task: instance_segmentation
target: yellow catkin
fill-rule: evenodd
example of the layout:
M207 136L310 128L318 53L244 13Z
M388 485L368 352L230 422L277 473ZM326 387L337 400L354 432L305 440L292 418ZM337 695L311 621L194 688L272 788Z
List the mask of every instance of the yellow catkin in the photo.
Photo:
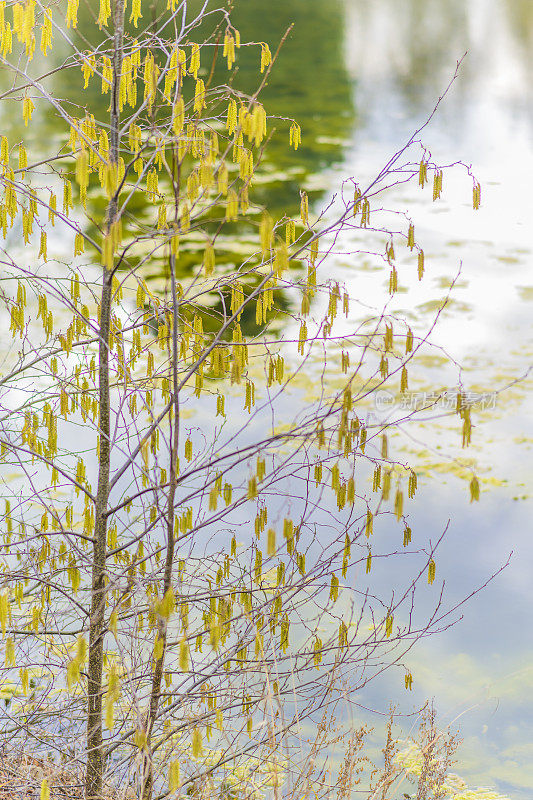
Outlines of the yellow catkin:
M97 23L100 28L107 26L111 12L110 0L100 0L99 10L99 14L97 19Z
M370 204L367 198L364 198L362 203L361 216L361 227L368 227L370 220Z
M259 231L260 231L261 252L264 258L269 253L272 243L273 221L269 214L265 211L261 219Z
M382 496L383 500L388 500L390 494L391 484L391 471L387 469L384 473L383 477Z
M111 61L108 56L104 56L102 62L101 71L102 75L102 79L101 92L104 95L108 93L111 87L112 83L113 74Z
M300 213L301 219L303 224L307 226L309 225L309 218L308 216L309 212L308 197L306 192L302 191L301 194Z
M427 180L427 163L423 158L420 163L419 170L419 185L423 188Z
M474 210L479 210L481 203L481 188L480 184L476 181L473 188L473 206Z
M35 106L33 102L30 97L25 96L23 102L23 115L24 125L27 127L31 119Z
M84 90L88 87L90 78L94 74L96 66L96 57L94 53L84 56L82 65L81 69L84 79Z
M0 140L0 163L5 167L7 167L9 160L9 144L8 140L6 136L2 136Z
M200 115L206 103L205 95L206 97L206 91L204 81L201 79L197 79L195 87L194 110Z
M82 233L78 232L75 237L74 256L81 255L84 251L84 238Z
M228 69L231 69L235 61L235 40L233 35L231 31L227 30L225 34L224 40L223 57L227 58L227 63Z
M168 784L170 792L174 792L178 790L181 784L180 771L180 763L177 759L170 762L169 767Z
M355 217L360 210L361 206L361 191L359 186L356 183L354 187L353 208L353 215Z
M47 259L47 233L43 230L40 235L40 245L38 255L38 259L42 256L44 261L48 260Z
M297 123L293 121L290 128L289 133L289 140L290 146L297 150L301 142L301 131L300 127Z
M44 56L46 56L50 47L51 49L53 36L52 31L52 9L48 7L43 10L43 20L41 30L41 37L40 48Z
M27 153L23 145L19 145L19 162L18 164L21 175L21 179L24 179L25 175L25 169L28 164Z
M190 59L189 64L189 73L197 80L198 72L200 68L200 49L197 43L192 44Z
M403 544L404 547L406 547L410 544L412 537L412 529L408 526L407 525L404 529Z
M133 23L135 28L137 28L139 19L142 18L141 5L141 0L132 0L132 6L129 21Z
M272 57L269 45L263 42L261 45L261 55L260 70L262 74L268 66L272 63Z
M425 262L424 251L420 250L418 254L418 276L419 280L421 280L424 274L425 268Z
M237 127L237 107L235 99L231 99L228 104L227 114L226 121L226 127L230 135L234 135L233 134Z
M22 18L23 8L21 3L15 3L13 7L13 31L17 36L20 42L22 39Z
M250 127L249 139L254 141L255 146L258 147L261 143L267 132L267 122L266 113L263 106L257 103L254 107L252 114L252 123Z
M211 243L208 243L204 251L203 265L205 274L208 277L212 275L215 269L215 251Z
M398 521L402 517L403 511L403 492L399 489L398 489L395 496L395 514Z
M389 280L389 293L392 295L397 291L398 287L398 275L397 271L394 266L391 270Z
M33 57L35 44L35 37L33 31L35 24L35 0L27 0L24 7L22 16L20 42L25 45L26 53L30 61Z
M182 133L184 125L185 111L183 98L180 94L174 106L173 113L173 130L175 135L178 136Z
M239 207L238 197L236 193L233 189L230 189L228 193L226 204L226 221L235 221L238 219Z
M296 233L295 230L295 225L294 220L290 220L286 223L285 234L285 238L287 246L291 245L295 240Z
M79 0L68 0L67 7L67 11L66 20L67 28L71 27L75 29L77 26L78 18L78 14Z
M442 178L443 174L441 170L436 169L434 174L433 189L433 201L434 201L440 198L442 190Z

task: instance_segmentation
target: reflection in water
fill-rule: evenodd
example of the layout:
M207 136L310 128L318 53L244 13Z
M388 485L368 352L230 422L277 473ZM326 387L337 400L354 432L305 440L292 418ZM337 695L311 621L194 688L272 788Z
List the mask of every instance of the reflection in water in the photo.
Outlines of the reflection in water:
M290 169L296 165L309 174L328 167L342 155L342 147L353 124L352 94L343 57L344 9L338 0L325 3L321 0L269 0L267 14L262 14L265 5L259 0L236 2L234 19L245 39L254 40L259 34L275 48L290 25L294 26L280 52L278 60L263 94L265 105L272 114L297 119L301 124L303 136L297 159L287 148L286 126L282 126L284 135L275 138L275 148L269 148L269 155L281 169ZM252 92L257 83L257 50L251 49L240 54L240 81L247 92ZM285 185L285 199L289 197L290 186Z
M281 49L278 60L260 97L269 115L269 130L271 137L250 196L251 202L268 208L274 218L299 215L301 189L307 189L311 202L319 201L324 193L314 176L343 158L344 146L354 123L350 80L343 60L344 8L336 1L325 5L321 0L271 0L268 15L262 14L264 4L259 0L237 3L231 19L240 32L242 42L268 41L273 53L289 27L294 26ZM80 96L104 120L107 114L108 96L102 98L99 79L91 80L87 89L82 92L83 80L79 72L58 72L53 79L54 91L69 101L73 115L84 116L79 104ZM218 237L217 263L230 267L255 250L255 240L250 243L250 226L238 222L229 233ZM259 45L239 49L237 58L238 72L231 85L245 97L254 94L261 82ZM204 244L200 237L190 237L181 248L177 272L183 280L191 275L202 256ZM156 292L166 281L166 261L155 256L145 277ZM152 224L153 209L142 193L137 193L133 210L137 218ZM300 123L303 133L303 141L296 154L289 146L288 130L293 117ZM212 78L212 86L226 83L229 74L220 47ZM93 192L88 198L90 215L100 219L106 200L99 192ZM98 38L98 31L90 22L91 9L84 6L85 24L81 17L77 45L82 49L88 47L80 31L90 29ZM246 333L256 330L254 314L243 315L242 326ZM204 56L200 74L206 79L211 69L208 56ZM222 312L221 298L219 293L212 298L214 307ZM201 3L192 2L189 10L190 18L200 9ZM205 314L204 328L210 331L210 315ZM91 47L102 44L103 40L91 42ZM201 29L193 35L201 41ZM127 120L127 108L122 116Z
M234 20L244 40L269 41L273 51L290 23L295 23L262 97L269 114L298 119L302 126L303 142L297 154L288 149L288 123L281 121L264 158L265 181L255 187L256 197L279 215L297 212L299 188L314 187L311 197L318 203L328 189L327 173L348 175L359 169L370 171L394 150L431 108L453 72L456 60L468 51L459 79L432 127L430 137L446 155L474 161L484 186L484 208L475 221L460 209L457 216L425 214L422 204L416 209L428 239L434 243L434 271L415 297L420 307L435 299L435 289L456 270L456 259L450 255L451 239L462 244L464 288L457 287L455 298L468 304L473 319L469 324L457 310L442 325L444 339L456 346L485 348L479 378L493 373L497 364L515 374L531 359L533 343L527 343L532 285L528 171L533 168L532 141L533 1L525 0L344 0L235 0ZM415 700L434 695L445 712L464 710L485 682L496 699L460 720L469 745L463 752L472 781L498 783L513 799L533 796L531 711L531 674L522 668L533 648L527 611L531 604L528 556L528 520L525 505L510 501L502 488L472 513L447 487L436 498L434 492L421 495L413 528L431 525L435 518L453 517L453 528L442 563L451 591L459 594L500 564L512 546L520 553L509 571L466 612L468 622L420 650L414 670L420 693ZM481 431L479 458L502 468L515 478L524 467L524 450L511 440L521 434L523 410L510 422L502 407L500 426L492 420L491 445ZM11 142L31 135L47 143L56 136L57 121L52 111L46 117L37 104L35 124L24 130L18 104L0 105L1 123ZM47 87L78 105L86 99L106 113L107 99L102 100L95 80L83 94L80 72L64 71L49 77ZM240 50L237 86L253 94L259 81L259 47ZM364 275L358 270L353 294L364 294ZM67 45L56 42L58 64L68 55ZM138 216L147 213L144 199L139 195ZM38 139L29 145L36 159L40 154ZM190 253L181 266L188 271L195 258ZM465 199L465 194L452 194L450 206ZM387 685L384 696L395 697L396 686ZM516 360L510 361L510 341L516 344ZM8 76L0 75L0 90L6 91ZM80 6L80 15L91 13L88 4ZM228 74L222 66L214 81ZM93 195L89 201L96 205L102 199Z
M261 0L248 0L236 4L232 21L240 29L242 42L268 41L273 53L289 26L294 26L281 49L278 60L261 97L268 114L282 119L269 121L270 140L251 195L251 201L268 207L274 218L299 215L300 189L307 189L311 202L320 200L324 193L315 177L324 169L340 161L354 120L351 88L343 57L344 9L338 0L325 4L320 0L272 0L266 15ZM110 95L102 96L99 79L94 76L85 89L81 70L68 68L69 44L57 33L51 57L44 61L37 52L31 68L34 77L62 65L67 65L43 81L49 92L63 99L63 107L74 117L83 118L86 105L94 111L96 117L106 120ZM58 130L65 131L52 107L37 102L34 124L25 130L20 113L15 113L4 103L0 111L0 118L10 142L24 137L34 161L49 154L42 149L56 139L59 150ZM259 48L258 44L238 50L238 74L232 85L246 96L255 93L262 79L259 69ZM106 49L105 34L94 25L94 7L86 3L79 8L79 27L70 33L76 46L82 51ZM250 231L237 224L231 238L227 238L227 250L218 254L219 263L236 263L247 253ZM184 279L198 263L203 243L191 241L182 249L179 268ZM152 224L153 210L143 194L138 192L131 207L137 218ZM105 199L97 189L88 195L88 215L99 220L105 207ZM293 118L301 124L304 140L296 154L289 146L288 129ZM156 292L159 284L165 279L163 263L154 258L147 277ZM228 81L228 73L220 47L212 85ZM190 19L203 4L195 0L188 5ZM0 76L0 91L8 88L8 76ZM206 58L201 71L205 78L211 67ZM130 25L129 38L135 38L136 30ZM127 121L128 107L122 117ZM90 30L90 41L85 37Z
M530 65L533 57L533 6L529 0L512 0L504 4L504 12L508 17L516 43L522 51L522 56ZM529 74L532 74L530 69Z
M432 338L466 366L462 376L466 386L489 392L524 373L533 360L531 321L533 274L531 227L533 205L528 181L533 169L533 116L532 87L533 3L527 0L419 0L346 0L347 27L346 52L360 119L347 160L334 177L354 173L367 177L401 145L419 122L423 121L453 74L456 60L468 51L458 79L423 138L439 161L466 159L483 185L483 208L475 217L467 211L466 183L447 179L443 203L432 207L412 194L399 199L411 208L429 254L427 280L401 298L403 311L419 323L429 318L424 309L443 297L445 284L462 264L461 281L452 294L456 302L444 315ZM415 451L423 451L421 467L433 476L418 497L411 519L413 530L434 531L451 517L451 526L438 563L450 597L457 598L482 582L515 551L510 567L465 609L465 621L417 649L412 660L416 696L408 699L389 678L361 700L365 706L386 708L391 699L404 711L411 711L417 702L433 696L444 720L460 726L466 741L461 753L461 772L473 784L494 786L514 800L533 797L533 709L531 703L531 568L532 461L531 380L498 396L496 411L477 417L473 448L461 455L475 458L486 483L481 503L473 511L451 474L439 472L448 451L461 457L460 447L453 451L453 432L435 421L419 431L405 430L405 438ZM423 367L424 390L443 384L442 367ZM366 297L370 276L357 270L352 283Z
M363 76L370 84L364 107L368 114L367 103L388 112L382 93L384 89L395 109L407 106L410 125L425 117L453 73L455 61L468 54L461 68L461 77L441 114L447 115L451 103L454 114L467 112L479 92L498 92L500 102L511 105L513 114L527 114L532 124L531 83L533 52L533 4L527 0L407 0L400 4L390 0L346 0L347 26L348 30L347 63L352 76L358 80ZM484 121L478 118L478 125L482 126Z
M270 0L267 15L262 0L248 0L236 4L231 19L239 30L243 42L268 41L273 54L289 26L294 26L280 51L279 57L260 98L270 116L283 119L269 121L269 132L276 128L266 149L260 183L253 189L256 201L267 205L275 216L298 214L300 201L299 190L305 187L307 178L330 166L342 158L345 144L353 125L352 91L343 56L344 10L339 0L326 3L321 0ZM85 91L81 74L60 71L53 77L53 88L77 107L81 96L105 119L107 113L108 97L102 97L97 79L93 79ZM260 47L255 45L241 48L237 53L238 73L231 85L245 95L254 95L262 79L260 72ZM297 154L289 147L288 129L293 118L300 123L303 135ZM213 86L225 83L229 76L220 46L212 82ZM196 0L188 5L191 19L202 4ZM79 12L86 15L86 30L94 10L86 6ZM200 74L206 77L211 68L206 56ZM320 197L315 181L310 196ZM77 45L82 49L87 49L87 43L80 37ZM97 38L98 30L92 23L89 27ZM80 31L84 27L80 16Z

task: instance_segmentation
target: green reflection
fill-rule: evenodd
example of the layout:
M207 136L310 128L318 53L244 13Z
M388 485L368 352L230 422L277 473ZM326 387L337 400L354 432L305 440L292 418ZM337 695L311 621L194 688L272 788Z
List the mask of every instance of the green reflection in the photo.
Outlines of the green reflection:
M278 178L267 187L265 201L273 211L294 213L299 203L299 190L308 176L323 170L341 158L354 123L352 89L344 60L344 6L337 0L269 0L267 14L263 0L237 0L234 6L233 19L244 41L266 40L274 52L289 26L294 25L281 50L262 95L262 100L269 114L296 119L302 128L302 143L296 154L289 147L288 122L274 123L278 129L268 146L266 162L279 171ZM259 77L259 47L250 47L239 50L237 83L247 94L255 91ZM289 172L297 166L299 174L293 177Z
M513 37L520 48L521 55L530 66L533 61L533 3L529 0L509 0L503 5L512 30ZM528 73L531 74L531 68Z
M266 149L259 180L253 189L253 201L267 206L275 217L298 214L300 188L305 188L307 178L318 173L342 158L354 121L351 85L344 63L344 8L340 0L270 0L266 14L264 0L237 0L232 11L232 21L240 31L242 41L268 42L273 54L289 25L293 27L283 46L260 98L270 116L295 119L301 124L303 141L296 154L289 146L288 132L290 123L287 119L269 121L269 130L276 129ZM73 114L82 115L82 104L89 106L95 115L105 120L109 98L100 94L100 82L95 76L84 90L80 71L58 72L53 79L55 92L72 103ZM260 74L260 46L240 47L237 53L237 74L231 83L237 90L249 95L257 90L262 78ZM85 5L79 10L80 17L76 44L83 50L89 49L85 35L90 30L90 47L105 47L105 36L92 22L94 10ZM227 82L230 76L220 47L211 86ZM197 0L190 5L189 18L193 17L202 4ZM211 66L204 55L202 65L205 78ZM311 198L318 199L323 193L315 188L309 193ZM207 35L211 16L203 32ZM193 38L200 40L200 33L195 32ZM128 34L135 35L136 31L131 27Z
M293 26L283 46L260 98L269 116L268 130L271 135L250 194L251 210L245 221L224 225L224 237L218 238L217 263L224 271L232 269L257 249L258 217L252 206L266 206L276 220L286 215L299 217L300 189L308 187L309 179L342 158L354 121L350 81L344 63L344 10L341 2L324 3L319 0L272 0L265 15L262 0L237 0L232 11L232 23L240 30L242 43L268 41L273 54L288 27ZM54 91L70 103L69 110L78 117L83 116L80 101L98 118L106 120L109 97L101 95L99 78L95 75L84 90L81 71L58 73L54 78ZM236 74L229 73L220 45L211 81L212 87L230 82L245 97L254 94L261 82L259 44L241 47L237 52ZM202 257L205 232L214 232L221 222L216 209L204 218L197 233L182 238L177 274L184 281L195 272ZM92 10L85 6L80 12L76 45L82 49L106 50L105 36L92 22ZM162 255L155 254L143 276L150 281L154 291L163 290L167 279L167 266ZM138 191L130 210L136 218L152 228L156 218L156 208ZM101 220L106 201L97 186L89 193L87 209L90 218ZM293 117L301 126L304 140L296 153L289 145L289 128ZM193 31L190 38L200 42L211 35L214 17L209 17L203 28ZM241 327L248 334L258 332L253 309L242 317ZM211 70L210 58L215 49L207 47L202 57L201 75L206 81ZM196 0L189 4L188 18L192 20L202 4ZM308 192L312 203L324 194L313 180L314 188ZM222 299L213 295L211 311L223 312ZM208 330L213 323L207 310L203 326ZM127 36L133 38L138 33L130 26ZM225 117L226 104L222 103L218 110ZM122 117L126 121L131 109L126 107ZM153 13L143 4L145 18ZM136 258L129 257L130 265L135 266ZM217 31L223 37L224 25ZM138 81L139 98L143 94ZM90 34L90 44L83 37ZM185 161L184 175L189 167Z

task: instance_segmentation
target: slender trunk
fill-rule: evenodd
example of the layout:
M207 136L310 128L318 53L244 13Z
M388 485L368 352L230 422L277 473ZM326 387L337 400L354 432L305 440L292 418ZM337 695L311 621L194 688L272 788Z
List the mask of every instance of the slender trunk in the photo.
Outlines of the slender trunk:
M175 255L170 254L170 267L173 315L172 326L172 411L169 482L169 488L167 500L166 521L167 546L163 585L163 597L172 587L172 576L174 556L174 519L175 497L177 482L177 458L179 433L178 361L178 303L176 291ZM151 738L160 700L166 650L167 628L167 619L159 619L158 636L162 643L161 656L155 661L146 727L147 739L142 791L142 800L151 800L153 785L153 766L151 754Z
M99 458L98 481L95 509L95 523L93 553L88 670L87 747L87 764L85 780L85 800L100 800L102 793L104 762L102 727L102 693L103 651L105 631L105 580L107 533L107 515L109 492L110 464L110 399L109 376L109 338L112 298L112 269L106 264L103 271L100 311L98 376L99 392ZM122 59L125 0L116 0L114 10L114 33L113 78L110 121L110 159L113 164L118 164L119 146L119 88ZM108 204L106 226L108 234L116 219L119 200L115 195Z
M100 447L98 489L96 499L93 556L88 675L87 748L87 765L85 789L86 800L97 800L101 797L103 768L102 712L102 678L105 613L105 583L107 520L105 513L107 508L110 461L109 435L110 429L110 411L108 357L109 322L111 302L111 280L109 274L104 274L102 292L99 353L99 388L100 418L99 425Z

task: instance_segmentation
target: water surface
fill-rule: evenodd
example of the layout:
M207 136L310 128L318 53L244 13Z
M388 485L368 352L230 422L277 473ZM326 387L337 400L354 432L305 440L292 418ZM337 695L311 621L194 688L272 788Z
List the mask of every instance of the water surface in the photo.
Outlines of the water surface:
M437 537L450 519L450 527L438 558L438 580L446 579L446 601L452 605L486 582L514 551L509 567L454 616L465 619L415 648L410 663L415 681L412 696L403 690L403 674L392 673L365 691L359 701L386 714L390 701L406 714L432 696L443 722L458 722L465 738L461 754L461 773L471 784L496 786L514 800L533 796L533 725L532 544L531 379L506 388L532 364L533 255L531 225L533 202L529 184L533 168L533 4L528 0L278 0L270 0L266 15L264 0L236 0L235 21L245 39L268 40L273 51L289 26L294 23L263 98L269 113L299 120L304 140L296 155L288 149L287 124L279 122L265 161L260 197L277 213L297 213L300 187L307 189L318 211L348 175L367 182L427 117L466 52L457 78L423 137L436 163L464 161L482 184L482 208L476 214L471 207L471 180L463 167L446 174L443 198L437 205L416 186L389 193L392 206L410 210L426 253L427 270L421 283L407 256L399 258L400 290L391 302L387 292L388 273L378 259L337 256L327 267L368 310L381 312L384 302L421 330L429 325L453 278L460 274L449 303L431 337L435 346L444 348L463 368L460 374L465 389L483 394L497 392L493 406L475 411L473 447L463 452L456 418L428 416L423 424L401 427L395 446L409 454L421 475L421 489L409 513L414 535ZM452 388L459 374L444 360L425 358L412 372L412 389L422 392ZM239 53L239 82L244 90L254 91L258 76L257 48ZM28 130L56 136L56 119L37 108L36 124ZM473 465L481 478L481 503L470 504L466 480ZM2 123L11 140L24 131L18 114L2 109ZM58 92L77 98L75 84L59 73L51 80ZM349 253L361 245L360 239L348 236L340 248ZM384 409L368 408L367 412L383 420ZM375 581L386 587L386 576L374 570ZM385 410L392 420L399 409L394 403ZM36 137L32 153L37 158L41 142ZM429 591L419 602L431 604ZM379 729L380 716L371 717Z
M533 170L532 60L533 5L527 1L483 0L396 3L391 0L346 0L345 55L358 114L343 163L329 173L332 187L345 173L370 177L424 120L465 54L457 79L423 138L438 163L464 160L482 183L483 203L479 213L471 211L469 179L460 169L446 179L443 199L436 205L413 188L395 199L411 210L426 251L428 271L419 285L407 265L399 277L410 292L397 296L395 306L420 325L426 322L460 268L460 278L432 339L465 367L462 376L465 388L487 393L498 391L494 408L476 413L472 449L462 452L455 427L437 419L404 432L404 446L418 459L425 477L411 515L414 530L437 532L450 519L450 528L439 556L439 578L445 578L450 602L480 584L513 554L509 567L462 609L465 618L449 630L419 645L413 656L414 701L433 697L444 721L457 720L465 739L461 752L461 771L471 784L496 786L512 798L530 798L533 790L533 709L531 699L533 641L531 571L533 564L532 534L531 379L503 391L514 378L525 374L533 361L531 310L533 280L531 175ZM450 468L449 458L473 458L484 486L480 503L471 505L459 476L462 469ZM410 704L391 675L364 698L384 711L390 698L407 712ZM416 379L420 388L429 391L446 387L447 373L439 362L422 365ZM352 286L379 304L376 275L361 275L354 264Z

